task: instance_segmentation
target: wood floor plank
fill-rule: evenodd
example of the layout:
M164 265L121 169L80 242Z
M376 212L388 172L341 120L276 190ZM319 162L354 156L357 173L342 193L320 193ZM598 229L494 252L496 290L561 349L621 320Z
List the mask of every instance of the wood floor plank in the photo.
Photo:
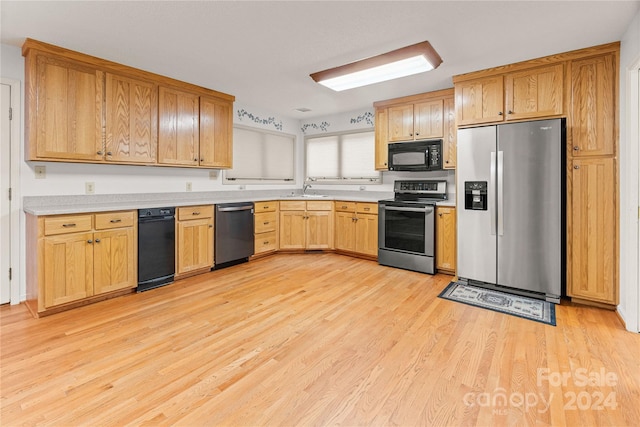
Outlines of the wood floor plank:
M38 319L32 318L24 305L0 307L0 421L1 425L102 425L106 426L209 425L243 426L268 425L447 425L640 425L640 336L625 331L614 312L564 303L557 307L556 327L437 298L452 276L429 275L381 266L372 261L325 253L304 254L280 254L177 281L169 286L105 301ZM595 376L603 373L616 376L615 384L579 384L579 373ZM529 407L517 398L549 399L548 409L539 401ZM599 394L615 398L606 405L596 405ZM561 384L549 379L569 375ZM571 408L572 396L582 399Z

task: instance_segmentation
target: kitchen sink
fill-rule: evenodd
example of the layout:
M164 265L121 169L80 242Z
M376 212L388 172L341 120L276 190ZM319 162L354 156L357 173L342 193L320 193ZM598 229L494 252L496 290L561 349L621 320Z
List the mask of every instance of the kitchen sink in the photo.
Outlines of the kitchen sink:
M329 197L328 195L310 194L303 194L305 195L297 194L290 194L283 197L290 198L314 198L312 199L321 198L325 198Z

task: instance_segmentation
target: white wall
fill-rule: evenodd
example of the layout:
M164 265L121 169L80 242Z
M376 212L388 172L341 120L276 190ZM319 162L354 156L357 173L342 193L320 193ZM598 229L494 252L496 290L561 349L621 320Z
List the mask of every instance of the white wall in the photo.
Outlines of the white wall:
M625 321L627 329L634 332L640 332L640 268L638 212L640 187L639 166L640 160L639 147L640 143L638 133L639 122L638 111L638 94L631 91L637 91L637 85L633 89L629 84L628 80L631 67L637 66L640 59L640 12L638 12L621 40L620 79L620 261L620 304L617 310ZM638 75L636 70L634 78L638 80ZM632 101L636 107L631 106Z

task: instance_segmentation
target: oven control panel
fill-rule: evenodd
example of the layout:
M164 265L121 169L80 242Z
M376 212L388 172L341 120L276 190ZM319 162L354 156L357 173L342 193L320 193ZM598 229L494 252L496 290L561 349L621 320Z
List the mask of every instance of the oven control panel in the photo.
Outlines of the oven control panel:
M436 198L444 196L446 197L447 191L447 181L443 180L396 180L394 183L394 193L416 194L427 195L436 197Z

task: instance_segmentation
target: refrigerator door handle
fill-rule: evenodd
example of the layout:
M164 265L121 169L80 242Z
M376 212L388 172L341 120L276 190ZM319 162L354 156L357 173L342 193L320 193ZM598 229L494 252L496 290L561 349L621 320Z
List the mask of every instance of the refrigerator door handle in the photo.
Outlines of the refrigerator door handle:
M496 216L494 211L495 207L495 196L496 184L495 180L496 174L496 152L491 152L490 169L490 179L488 191L488 208L490 219L490 225L491 235L496 235Z
M498 151L497 162L497 219L498 235L500 236L504 235L504 176L503 151Z

